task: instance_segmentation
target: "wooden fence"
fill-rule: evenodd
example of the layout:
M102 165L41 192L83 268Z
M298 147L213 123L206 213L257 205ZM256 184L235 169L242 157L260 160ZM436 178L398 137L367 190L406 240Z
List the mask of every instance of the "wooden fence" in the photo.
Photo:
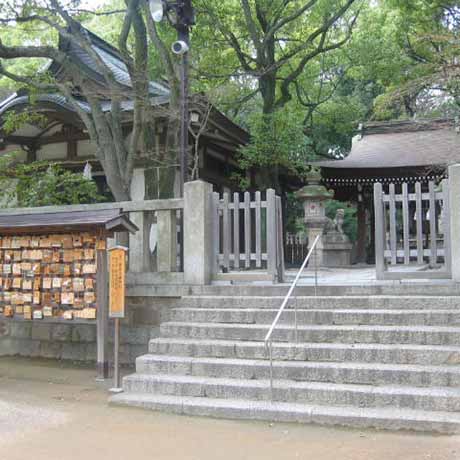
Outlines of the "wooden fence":
M256 269L265 269L269 278L278 281L282 280L284 267L282 219L281 201L273 189L268 189L265 193L264 200L260 191L255 192L252 197L248 191L243 194L233 193L213 194L214 220L215 266L214 270L215 274Z
M301 266L308 252L308 248L307 235L304 233L287 233L285 240L285 261L287 265L292 267Z
M407 182L400 185L389 184L387 192L383 190L382 184L377 182L374 186L375 233L376 267L378 279L425 278L450 278L451 268L450 241L450 216L448 180L442 180L441 189L437 189L433 181L424 184L417 182L413 187L410 191ZM400 271L393 270L399 266L405 266L404 270Z

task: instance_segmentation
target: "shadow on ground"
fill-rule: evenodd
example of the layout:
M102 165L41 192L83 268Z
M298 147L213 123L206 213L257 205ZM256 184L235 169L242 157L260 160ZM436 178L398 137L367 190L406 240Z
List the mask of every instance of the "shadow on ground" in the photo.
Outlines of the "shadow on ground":
M83 460L164 460L256 460L260 459L359 460L458 460L460 456L460 436L435 436L427 434L397 433L353 430L303 425L218 420L171 415L126 408L108 407L107 401L109 382L105 384L96 383L94 369L54 361L13 358L0 358L0 459L5 460Z

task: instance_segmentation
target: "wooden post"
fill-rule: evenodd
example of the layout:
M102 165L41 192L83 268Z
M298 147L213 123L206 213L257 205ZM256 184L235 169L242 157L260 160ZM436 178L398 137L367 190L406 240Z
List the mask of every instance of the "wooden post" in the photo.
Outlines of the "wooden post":
M249 192L244 192L244 224L245 246L245 267L250 269L251 263L251 223L250 200L250 196Z
M284 280L284 238L283 225L282 206L281 197L277 196L276 199L276 203L277 207L276 211L277 219L277 263L278 271L277 269L278 282L283 282Z
M410 262L410 258L409 235L409 204L408 187L407 183L402 183L402 199L403 227L403 238L404 260L404 264L408 265Z
M451 244L450 214L451 212L449 192L449 182L447 178L442 181L443 205L443 226L444 248L444 257L445 267L448 274L451 275L452 269Z
M129 248L119 246L110 249L109 272L109 280L110 278L109 289L110 293L109 300L109 317L114 319L114 386L109 390L113 393L122 392L119 365L120 337L120 319L125 317L125 307L126 285L125 281L126 267L126 253Z
M384 254L385 246L385 239L384 216L383 200L382 183L374 183L374 207L375 229L375 250L376 272L376 278L379 280L384 279L385 265L385 258Z
M213 262L212 275L217 275L219 268L220 242L220 215L219 208L220 200L219 193L213 191L212 198L212 208L213 230Z
M276 220L276 195L274 189L268 189L266 193L267 209L266 216L267 214L267 266L268 272L272 277L272 279L275 283L276 279L276 273L277 269L276 264L276 249L277 245L276 238L277 233L276 229L277 225Z
M365 206L364 201L358 201L357 206L357 262L364 263L366 260L366 243L367 239L366 216L366 210Z
M429 185L429 213L430 221L429 219L430 233L430 264L434 267L437 263L437 244L436 223L436 219L437 215L436 210L436 202L435 197L434 182L430 180Z
M395 186L393 183L389 185L389 209L390 231L390 239L391 261L392 266L397 264L397 250L396 227L396 214L395 191Z
M234 269L239 269L240 263L240 237L239 214L239 193L235 192L233 196L234 196L233 202L234 208L233 233L233 243L234 265Z
M261 236L261 194L259 190L255 194L255 240L256 246L255 250L256 258L256 267L261 269L262 265L262 258L261 253L262 255Z
M416 197L416 212L415 216L416 220L417 257L417 263L421 265L424 261L423 228L422 200L421 182L417 182L415 185Z
M108 330L109 326L108 319L108 277L107 254L105 247L104 249L100 248L96 249L97 255L97 277L96 281L97 307L97 380L103 380L109 377L108 341Z
M224 192L223 197L223 264L226 269L230 271L230 252L231 236L230 221L229 198L229 194Z

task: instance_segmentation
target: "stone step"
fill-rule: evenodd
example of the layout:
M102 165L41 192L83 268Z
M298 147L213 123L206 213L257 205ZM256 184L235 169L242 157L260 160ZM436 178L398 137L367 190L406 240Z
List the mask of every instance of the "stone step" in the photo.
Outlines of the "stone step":
M335 324L344 325L349 324L356 325L360 324L373 325L419 325L442 326L460 326L460 313L459 309L416 310L358 309L306 309L297 306L297 318L298 324ZM278 309L241 308L174 308L170 314L170 320L176 322L189 322L259 324L271 324L277 313ZM293 324L295 320L295 307L292 305L284 311L279 320L280 324L284 323Z
M443 433L454 433L460 431L460 414L449 412L436 412L389 408L359 408L335 406L305 405L307 404L243 400L194 397L183 397L151 394L133 393L122 393L111 397L111 404L133 406L178 414L197 416L209 416L219 418L259 420L267 420L279 422L290 422L313 423L325 425L340 425L360 428L369 427L394 430L403 429L423 431L431 431Z
M317 295L326 296L359 296L400 295L404 296L413 295L419 295L436 297L441 296L460 296L460 288L455 282L443 280L418 280L374 282L370 281L358 285L339 283L326 285L321 283L321 279L317 290L312 283L308 285L301 280L297 286L295 293L299 296L313 296ZM159 296L165 298L177 298L183 296L245 296L249 297L266 296L285 296L290 287L290 283L275 284L263 282L229 283L222 283L204 286L182 285L175 285L175 289L171 290L171 285L154 285L150 282L144 283L127 279L127 297L134 297L139 296L155 298Z
M385 309L412 310L427 309L431 310L444 309L458 309L460 305L460 296L452 296L404 295L386 295L366 296L360 295L304 296L299 294L291 298L290 305L297 301L297 307L317 309ZM284 299L285 292L283 296L264 296L260 295L246 296L185 296L177 302L178 306L193 308L258 308L279 309Z
M460 347L388 344L363 344L307 343L273 342L273 358L279 360L347 362L371 362L393 364L460 365ZM155 354L195 357L203 357L257 359L265 359L268 354L263 342L249 341L240 342L234 341L162 338L151 339L149 346L149 352Z
M405 365L374 363L342 363L287 361L277 361L273 361L273 379L316 382L346 383L364 385L393 385L453 387L460 386L460 366L439 366ZM220 358L199 358L148 354L137 358L136 363L136 372L140 374L167 374L204 376L212 378L259 379L268 379L270 375L270 362L266 360L232 359Z
M364 408L377 407L387 407L434 411L460 412L460 389L443 387L425 388L398 386L385 386L373 387L366 385L308 382L302 382L286 380L275 380L273 387L273 401L302 403L307 404L341 406L351 406ZM134 374L123 378L123 388L125 392L140 393L150 393L168 395L264 401L271 401L270 380L254 380L202 377L198 376Z
M298 342L340 343L420 344L425 345L450 345L455 346L460 344L460 328L436 326L374 326L352 325L301 325L297 327ZM172 338L188 338L262 341L269 329L269 325L199 323L165 322L160 326L160 336ZM295 342L295 329L293 325L279 324L272 334L273 341Z

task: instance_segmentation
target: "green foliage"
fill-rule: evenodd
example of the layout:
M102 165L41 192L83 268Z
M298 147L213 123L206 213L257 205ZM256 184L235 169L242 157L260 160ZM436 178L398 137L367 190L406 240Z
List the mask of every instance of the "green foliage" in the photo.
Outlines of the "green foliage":
M460 58L459 34L460 26L458 0L357 0L344 19L333 27L325 43L336 42L345 35L345 20L360 10L351 38L345 45L311 59L290 88L290 101L270 115L262 115L263 105L257 81L272 68L269 63L262 69L250 72L241 65L237 49L228 42L232 35L239 42L251 68L255 69L256 52L240 0L213 2L209 0L194 0L197 23L192 32L192 46L189 56L192 91L206 92L217 107L251 133L251 143L240 151L240 165L242 169L256 167L269 169L275 172L285 171L302 177L308 161L347 153L351 146L351 139L358 123L372 119L383 120L412 116L414 111L420 116L452 116L460 112L459 62ZM277 60L293 51L323 20L343 2L336 0L318 0L308 14L301 15L276 32L273 52ZM58 33L39 22L0 24L0 35L4 45L57 45ZM117 47L125 14L94 15L89 13L73 14L76 20ZM253 13L263 13L269 22L278 14L286 18L303 3L299 0L250 0L249 4ZM46 74L37 73L49 61L37 58L3 59L1 63L10 72L46 82ZM281 83L308 52L307 47L304 52L292 56L276 68L275 100L279 99ZM164 77L157 50L149 44L149 69L152 80ZM3 130L8 133L25 121L39 124L40 120L27 120L20 114L2 118ZM157 25L159 34L168 46L176 37L176 31L166 21ZM93 7L101 11L125 10L125 0L108 0ZM25 86L0 76L0 95ZM41 12L41 2L20 0L16 6L24 5L33 13ZM128 51L135 54L135 42L132 32L128 40ZM6 13L7 5L0 7L0 16ZM239 183L243 187L248 185L243 178ZM257 34L263 34L263 29L257 26ZM439 97L441 91L450 97ZM78 0L71 5L78 6Z
M6 134L10 134L19 129L25 124L33 124L45 128L47 123L46 117L42 114L34 112L8 112L3 116L3 120L2 129Z
M10 188L2 186L3 194L0 194L1 201L8 202L20 207L34 207L50 205L67 205L85 203L94 203L106 200L99 193L95 182L86 178L80 173L74 173L64 169L58 165L41 162L30 164L20 164L2 170L0 177L0 183L9 184ZM11 187L12 182L16 185Z
M294 193L290 192L286 196L286 232L297 234L297 233L305 231L304 218L304 212L302 204L300 200L295 197Z
M245 169L255 166L272 168L283 167L289 170L296 171L300 171L306 166L306 162L312 158L311 141L304 133L304 129L301 117L293 111L283 110L275 113L269 116L258 113L254 113L250 116L249 121L251 136L251 140L249 144L240 149L240 166Z
M344 218L343 229L345 234L347 235L351 242L355 242L357 238L357 223L356 208L352 206L348 203L341 202L336 200L331 200L326 203L326 216L333 220L335 216L338 209L344 209Z

